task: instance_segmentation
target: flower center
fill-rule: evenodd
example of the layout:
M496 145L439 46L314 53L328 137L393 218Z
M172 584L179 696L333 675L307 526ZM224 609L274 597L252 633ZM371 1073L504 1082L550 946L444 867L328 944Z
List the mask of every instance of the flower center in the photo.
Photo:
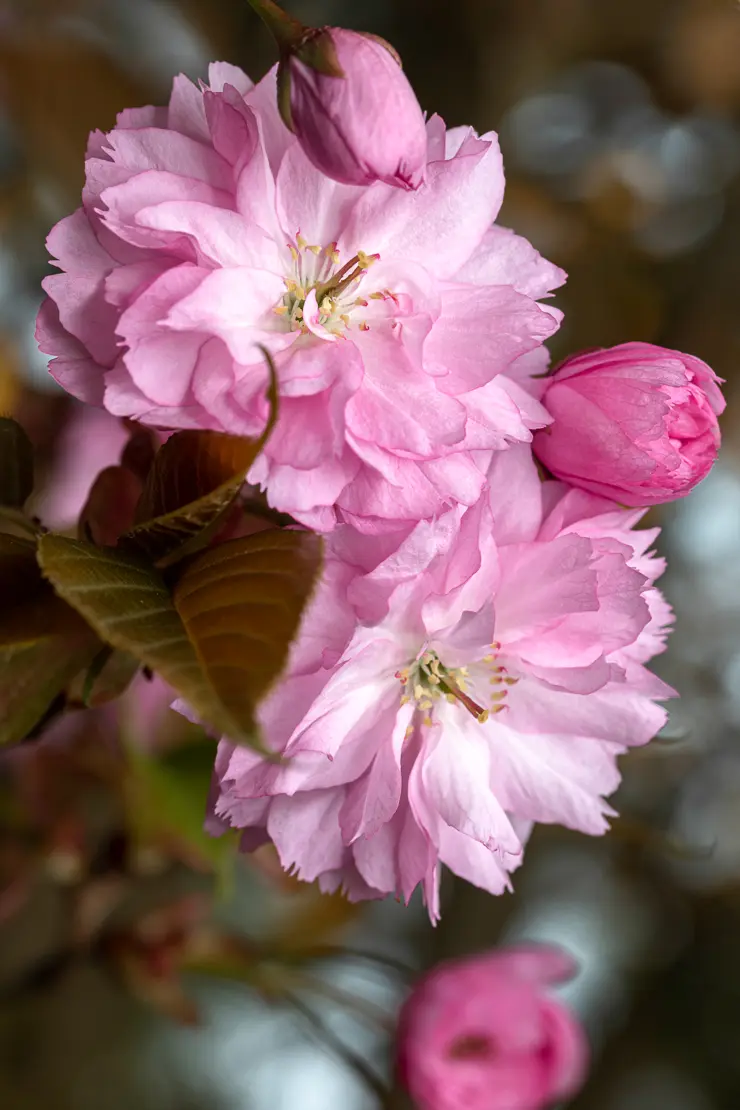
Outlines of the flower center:
M495 641L491 646L491 653L478 663L453 669L445 667L435 651L425 650L410 667L399 670L395 674L403 689L401 704L407 704L413 699L417 707L424 715L424 724L432 724L430 714L435 702L443 696L451 704L458 703L481 723L485 723L491 714L503 711L506 707L508 688L517 683L518 679L508 675L506 667L498 664L497 654L502 645ZM489 710L470 696L469 687L474 677L477 688L484 681L494 688L488 696L491 704ZM471 667L475 674L471 676Z
M336 241L324 247L309 244L298 232L295 242L287 244L293 261L290 273L283 279L287 291L272 311L286 320L289 330L308 331L304 321L305 302L311 292L315 292L319 315L318 322L329 333L338 334L350 327L351 315L359 308L368 308L369 300L357 295L360 282L380 256L359 251L345 264L340 266L340 254ZM385 298L385 293L372 293L371 299ZM368 329L367 322L363 321L358 324L363 331Z
M474 701L465 690L469 668L465 667L453 669L445 668L435 651L425 651L412 667L396 673L400 683L410 691L402 697L402 703L409 701L412 697L421 711L428 713L432 709L434 701L443 696L451 703L459 702L482 724L488 719L489 712Z

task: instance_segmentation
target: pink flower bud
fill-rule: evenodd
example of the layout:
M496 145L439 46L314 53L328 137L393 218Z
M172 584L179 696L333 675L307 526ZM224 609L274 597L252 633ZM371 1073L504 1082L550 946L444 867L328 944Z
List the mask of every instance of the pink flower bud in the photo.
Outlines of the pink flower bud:
M568 1009L545 992L545 986L570 978L576 970L570 957L556 948L527 946L440 965L423 978L402 1010L399 1031L399 1071L401 1079L420 1110L540 1110L576 1092L586 1072L588 1050L582 1028Z
M315 166L329 177L346 184L368 185L377 180L408 189L416 189L423 180L427 149L427 142L424 117L412 88L391 50L376 38L345 29L332 28L320 33L330 36L333 51L345 77L330 76L311 67L293 54L287 62L290 79L290 109L293 128L307 156Z
M554 422L535 436L533 447L540 460L557 478L630 506L650 506L685 496L706 476L715 460L721 439L716 415L726 407L717 377L704 362L692 356L646 343L634 342L607 349L586 352L566 360L549 381L544 400Z

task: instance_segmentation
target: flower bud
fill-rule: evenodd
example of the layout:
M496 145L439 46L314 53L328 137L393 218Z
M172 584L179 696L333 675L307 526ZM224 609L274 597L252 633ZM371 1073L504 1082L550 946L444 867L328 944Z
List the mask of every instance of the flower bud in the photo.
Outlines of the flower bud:
M557 948L527 946L443 964L423 978L402 1010L399 1029L399 1075L420 1110L541 1110L574 1093L582 1081L587 1064L587 1046L581 1027L567 1008L545 992L545 986L571 977L575 968L570 958Z
M376 37L344 29L330 28L315 33L300 49L290 52L281 63L282 74L289 82L290 123L306 155L317 168L333 179L346 184L368 185L378 180L407 189L416 189L423 180L427 148L425 121L416 97L391 48ZM335 59L345 76L332 75L330 66L316 64L316 57Z
M537 457L553 475L571 484L630 506L650 506L685 496L709 471L716 458L721 438L716 416L726 407L716 375L704 362L692 356L646 343L634 342L607 349L586 352L566 360L548 382L544 402L553 418L553 424L536 434L533 445Z

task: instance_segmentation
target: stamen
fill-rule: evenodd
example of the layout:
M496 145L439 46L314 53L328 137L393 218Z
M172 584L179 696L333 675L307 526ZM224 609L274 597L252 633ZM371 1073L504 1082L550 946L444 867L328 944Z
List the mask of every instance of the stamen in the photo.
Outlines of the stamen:
M441 688L453 696L475 717L480 720L482 715L485 711L483 707L479 705L460 688L447 673L441 681Z

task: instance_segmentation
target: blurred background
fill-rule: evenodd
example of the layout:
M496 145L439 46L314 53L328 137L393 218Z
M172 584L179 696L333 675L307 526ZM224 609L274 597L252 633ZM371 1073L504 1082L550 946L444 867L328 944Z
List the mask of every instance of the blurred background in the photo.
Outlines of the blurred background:
M208 775L202 746L144 679L122 705L68 718L41 747L29 745L0 759L0 1106L7 1110L358 1110L375 1105L351 1062L357 1054L382 1074L388 1066L388 1034L408 968L522 937L560 942L579 958L583 971L565 992L587 1025L595 1053L590 1082L572 1104L578 1110L737 1110L740 1101L740 333L740 5L731 0L312 0L294 0L285 7L308 24L341 24L380 33L397 46L424 108L501 135L508 181L501 222L516 229L571 275L557 302L567 313L552 354L640 339L693 352L728 380L722 459L710 477L686 502L654 514L671 567L662 584L677 613L677 629L656 669L682 692L663 738L625 760L619 822L605 841L540 828L512 896L494 899L456 880L445 883L442 922L432 931L420 906L389 903L356 909L280 878L269 855L224 867L222 853L201 837L197 817ZM122 107L166 102L172 75L205 76L209 59L228 59L258 78L274 60L271 44L244 0L0 0L0 409L23 422L39 451L44 522L62 525L71 508L58 494L66 467L82 468L79 412L53 387L32 339L49 227L79 203L87 132L110 127ZM317 965L310 957L315 946L352 948ZM290 1005L278 1002L286 965L293 967ZM223 891L214 917L209 908L214 882Z

